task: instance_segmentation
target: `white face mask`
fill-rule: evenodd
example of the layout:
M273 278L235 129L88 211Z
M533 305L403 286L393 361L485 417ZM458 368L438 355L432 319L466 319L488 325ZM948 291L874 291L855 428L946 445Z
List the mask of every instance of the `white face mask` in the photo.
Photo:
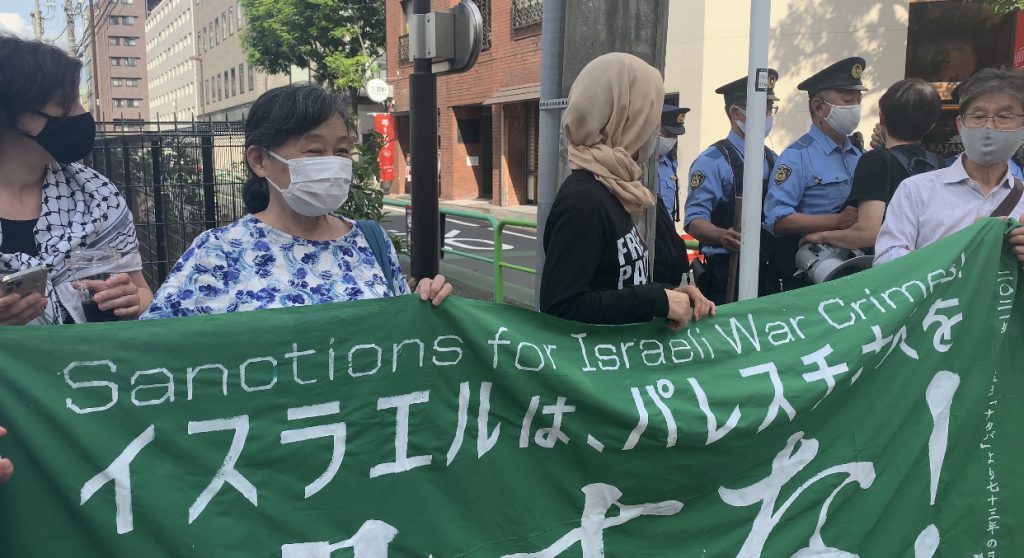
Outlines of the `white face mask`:
M271 156L289 166L290 182L288 189L282 189L267 178L268 183L278 191L291 209L304 216L315 217L326 215L338 209L348 198L353 174L352 159L335 156L300 157L292 159L285 159L272 151L267 151Z
M677 143L677 137L668 138L664 137L660 137L658 147L658 155L663 156L667 155L675 146Z
M832 111L823 120L837 133L843 136L847 136L853 133L856 129L860 122L861 116L861 105L840 106L829 103L823 99L824 103L830 106Z
M768 114L770 115L766 115L765 128L765 136L769 135L772 130L774 121L774 115ZM744 135L745 137L746 133L745 123L746 115L745 110L737 107L737 108L744 117L744 121L736 120L736 124Z
M978 128L960 127L960 135L965 151L969 160L983 166L992 166L1007 161L1024 142L1024 128L1016 130L1000 130L987 127Z

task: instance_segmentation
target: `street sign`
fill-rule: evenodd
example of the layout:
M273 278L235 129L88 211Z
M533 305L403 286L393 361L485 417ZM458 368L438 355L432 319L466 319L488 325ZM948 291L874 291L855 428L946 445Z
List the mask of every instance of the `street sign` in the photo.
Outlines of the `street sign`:
M376 103L382 103L388 99L390 95L390 89L387 83L383 80L375 78L368 81L365 86L367 97L372 101Z
M472 0L463 0L448 11L413 15L411 22L410 41L410 58L414 61L418 59L430 59L432 63L432 74L443 74L463 72L473 67L482 49L483 31L483 20L480 10Z

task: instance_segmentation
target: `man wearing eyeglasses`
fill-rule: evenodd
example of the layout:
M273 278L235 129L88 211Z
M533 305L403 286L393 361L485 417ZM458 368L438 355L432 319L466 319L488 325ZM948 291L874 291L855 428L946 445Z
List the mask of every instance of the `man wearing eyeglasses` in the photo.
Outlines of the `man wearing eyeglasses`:
M700 285L703 291L715 304L725 304L728 299L729 270L731 254L740 251L740 233L736 231L735 215L742 196L745 139L747 80L746 76L719 87L714 93L724 96L726 113L730 121L730 131L727 137L707 148L691 165L688 182L689 190L686 201L684 225L688 233L700 241L706 264ZM774 88L778 78L777 70L768 69L766 136L770 132L777 109ZM766 149L762 179L764 183L763 192L767 191L770 173L778 156L773 151ZM771 282L762 277L761 287L769 287Z
M778 290L790 290L807 285L794 277L796 253L801 236L821 231L846 229L857 221L857 208L844 205L851 191L852 175L864 150L849 139L860 123L862 92L867 90L862 81L862 75L867 63L863 58L853 57L835 63L806 79L797 88L808 93L812 125L809 131L781 154L773 171L773 179L764 202L764 228L774 236L771 256L772 266L778 278Z
M875 266L885 263L950 235L985 217L1020 216L1024 210L1024 184L1009 171L1008 159L1024 142L1024 76L1004 70L984 69L975 74L961 87L959 116L956 121L965 151L950 167L914 176L903 182L897 190L888 209L875 246ZM1019 246L1023 244L1024 235L1019 229L1011 235L1010 243Z

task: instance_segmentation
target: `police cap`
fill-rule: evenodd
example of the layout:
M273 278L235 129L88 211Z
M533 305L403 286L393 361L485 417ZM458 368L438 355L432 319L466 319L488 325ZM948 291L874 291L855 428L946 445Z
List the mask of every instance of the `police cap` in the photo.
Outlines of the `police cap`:
M685 121L685 116L690 110L690 108L682 108L671 105L664 105L661 120L661 125L664 130L673 135L682 135L685 131L684 125Z
M866 66L865 59L858 57L851 57L835 63L806 79L797 86L798 90L807 91L809 96L812 97L819 92L826 90L846 90L867 91L862 82L862 74Z
M747 92L747 85L748 77L745 76L720 87L715 90L716 94L723 95L727 106L734 104L737 100L746 98ZM768 68L767 101L777 101L779 97L775 96L774 87L779 76L778 72L774 69Z

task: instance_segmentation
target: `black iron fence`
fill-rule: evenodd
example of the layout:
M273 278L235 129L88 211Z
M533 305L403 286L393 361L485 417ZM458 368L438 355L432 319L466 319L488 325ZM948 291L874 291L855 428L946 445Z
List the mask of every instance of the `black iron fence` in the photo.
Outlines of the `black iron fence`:
M193 121L189 122L147 122L127 128L118 123L98 123L95 147L84 163L108 177L124 195L134 217L147 281L154 290L163 282L172 266L200 233L207 229L233 222L246 213L242 199L242 188L248 176L244 155L243 136L244 122Z

